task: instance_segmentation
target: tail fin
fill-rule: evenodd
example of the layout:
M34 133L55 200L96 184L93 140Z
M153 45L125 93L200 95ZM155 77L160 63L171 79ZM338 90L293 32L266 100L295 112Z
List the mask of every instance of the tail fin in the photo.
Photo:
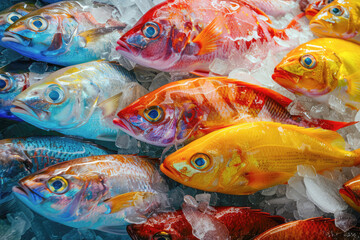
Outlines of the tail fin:
M313 127L322 127L320 128L336 131L342 128L350 126L355 124L359 122L340 122L328 120L321 119L317 119L313 121L309 124Z
M281 38L279 39L287 40L289 39L285 31L288 29L302 30L300 23L299 24L299 20L305 16L305 13L301 13L294 17L294 18L288 25L285 29L277 30L276 29L275 36Z

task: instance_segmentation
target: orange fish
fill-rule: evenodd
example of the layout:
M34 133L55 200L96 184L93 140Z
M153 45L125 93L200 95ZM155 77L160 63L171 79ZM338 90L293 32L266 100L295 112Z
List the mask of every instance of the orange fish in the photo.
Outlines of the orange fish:
M285 29L275 29L270 26L272 22L266 14L248 1L238 0L234 1L208 0L168 0L152 8L126 33L120 38L117 49L122 55L139 64L148 67L169 72L175 71L190 72L200 75L207 75L210 70L210 65L216 58L228 62L227 72L239 65L250 68L256 68L262 61L255 63L249 60L249 56L261 59L266 57L270 47L277 45L275 38L288 39L286 29L298 27L295 20Z
M334 1L335 0L316 0L314 1L308 5L305 11L305 13L306 17L310 20L323 8L327 5Z
M358 175L358 176L350 180L343 185L343 187L339 192L343 199L354 209L359 212L360 212L360 175Z
M318 218L313 218L304 220L300 220L286 223L273 228L257 236L254 240L279 240L283 239L294 240L351 240L356 240L360 239L360 228L353 228L346 232L344 232L340 229L336 227L333 219L317 217Z

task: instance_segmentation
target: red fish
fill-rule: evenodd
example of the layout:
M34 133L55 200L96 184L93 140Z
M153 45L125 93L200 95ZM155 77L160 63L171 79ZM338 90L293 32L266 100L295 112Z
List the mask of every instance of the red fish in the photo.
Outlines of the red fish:
M267 213L245 207L215 207L216 212L212 217L214 218L226 226L229 232L230 239L251 239L255 236L271 228L284 223L285 218L278 216L273 216ZM156 216L149 219L144 224L133 224L128 226L127 230L132 239L139 240L155 240L159 239L169 240L167 239L176 240L199 240L192 233L193 229L185 217L182 211L180 210L175 212L161 213Z
M237 124L252 121L272 121L308 127L321 127L327 129L335 130L355 123L344 123L318 119L308 120L299 116L291 115L285 108L293 101L272 90L225 77L215 77L213 78L201 78L189 79L170 83L140 98L122 110L116 115L119 117L114 119L114 123L120 126L123 131L139 140L158 146L167 146L183 142L186 140L194 140L218 129Z
M261 234L253 240L278 240L282 239L301 240L340 240L355 240L360 239L360 228L353 228L346 232L344 232L340 229L336 227L333 219L325 218L318 217L304 220L300 220L287 223L280 225L269 230Z
M220 0L168 0L152 8L126 33L120 38L117 49L121 54L140 65L168 72L176 71L191 72L201 75L206 75L210 70L210 64L216 59L228 61L227 72L240 65L245 68L254 68L260 64L262 59L266 57L270 48L276 45L275 37L284 40L289 38L284 30L291 28L297 28L297 20L292 21L286 29L275 29L269 25L271 21L267 15L257 7L244 0L230 0L226 1ZM259 60L256 64L248 59L248 55ZM297 16L302 18L304 14Z

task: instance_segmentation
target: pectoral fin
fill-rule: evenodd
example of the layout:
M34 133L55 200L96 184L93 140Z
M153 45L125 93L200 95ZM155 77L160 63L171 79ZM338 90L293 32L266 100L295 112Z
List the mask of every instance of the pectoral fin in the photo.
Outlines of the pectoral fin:
M246 177L248 180L248 184L246 184L252 188L257 189L259 190L280 184L285 184L288 180L290 178L293 176L293 173L279 172L257 172L253 173L248 173Z
M121 211L123 209L130 207L135 206L135 203L153 195L153 193L149 192L129 192L131 193L127 193L116 196L106 200L104 204L107 208L106 214L109 214Z
M348 89L347 92L352 96L360 99L360 71L358 71L346 77L347 84Z
M118 30L122 30L126 27L122 25L122 26L111 27L97 28L82 32L78 35L85 39L86 44L96 41L99 38L114 31Z
M201 55L209 53L216 51L217 48L220 43L223 26L224 21L222 16L218 16L206 27L199 33L193 41L193 43L199 44L198 45L200 49L197 55Z
M121 92L113 96L102 102L98 105L102 110L104 118L109 117L113 117L118 109L119 103L120 105L120 100L123 94L123 92Z

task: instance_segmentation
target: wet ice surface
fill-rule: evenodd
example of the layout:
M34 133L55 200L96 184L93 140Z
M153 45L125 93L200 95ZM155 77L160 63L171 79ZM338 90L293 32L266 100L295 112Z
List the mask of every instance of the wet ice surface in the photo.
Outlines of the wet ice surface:
M209 236L215 236L219 239L226 239L227 233L222 225L214 221L206 215L206 211L211 211L211 206L249 206L260 209L271 214L281 215L289 221L321 216L335 218L335 224L344 231L357 224L359 214L354 211L343 201L338 192L344 182L360 174L360 168L356 167L339 169L325 172L321 175L317 174L311 166L298 166L298 173L289 180L287 185L281 185L266 189L249 196L234 196L216 193L207 193L181 185L167 178L170 189L164 197L159 211L168 211L182 208L187 219L196 231L194 235L201 239L210 239ZM301 24L303 31L287 30L291 41L276 40L278 47L270 50L266 58L260 62L258 56L262 49L254 49L253 53L246 56L247 61L262 65L259 69L247 70L243 64L231 69L229 77L270 88L293 100L288 109L292 114L301 115L307 118L321 118L340 121L360 121L360 114L345 106L342 100L330 95L327 101L320 103L306 97L298 97L280 86L271 79L274 68L291 48L314 38L307 26L308 22L304 20ZM27 208L16 200L0 204L0 236L5 236L9 239L61 239L65 240L90 239L98 240L105 239L130 239L126 234L121 236L85 229L73 229L51 221L33 213ZM130 70L135 67L138 81L149 90L153 90L169 82L192 77L189 73L163 73L155 70L138 68L134 63L123 58L114 50L117 43L113 41L102 55L109 60L119 61L124 67ZM111 3L118 8L121 20L128 24L127 30L149 9L162 0L131 0L127 1L111 0L101 0L97 2ZM137 154L152 157L162 156L163 148L151 146L119 132L115 147L122 154ZM3 138L50 134L39 130L24 123L17 123L5 129L6 124L2 122L0 136ZM352 150L360 148L360 123L338 131L347 140L347 149ZM0 67L23 57L8 49L0 49ZM229 71L229 66L225 60L216 59L210 67L214 74L222 74ZM32 79L39 78L45 71L49 71L49 67L45 64L36 62L30 67ZM299 11L273 20L273 25L278 28L284 28ZM0 1L0 9L10 6L19 1ZM168 151L175 151L174 147Z

